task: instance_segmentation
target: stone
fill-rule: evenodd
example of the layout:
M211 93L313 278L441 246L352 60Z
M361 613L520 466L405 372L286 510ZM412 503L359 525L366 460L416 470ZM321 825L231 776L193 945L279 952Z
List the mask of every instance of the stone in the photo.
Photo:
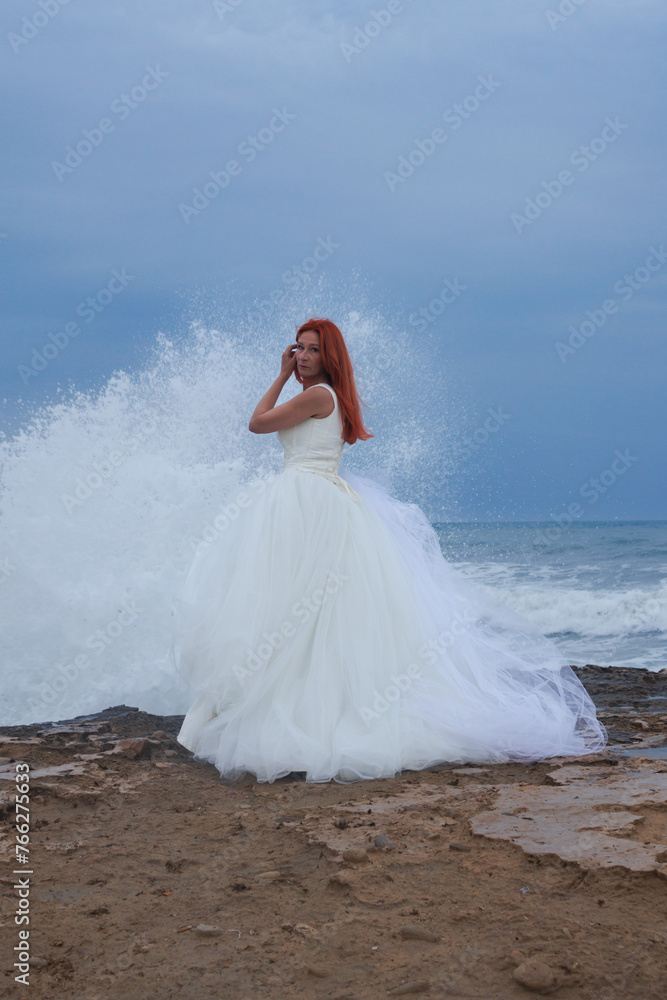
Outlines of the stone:
M368 862L368 856L366 851L361 848L347 848L342 853L342 857L345 861L356 864L359 863Z
M222 930L218 927L214 925L198 924L192 929L198 934L204 936L215 936L221 934Z
M427 992L430 988L430 982L427 980L417 980L407 982L393 989L388 991L388 996L399 996L417 994Z
M468 846L455 842L449 842L449 849L452 850L462 852L468 852L472 849Z
M260 873L255 877L258 879L268 880L272 880L277 879L282 877L282 872L275 870L266 872Z
M395 846L391 840L384 834L377 834L374 839L374 844L376 848L388 850L395 850Z
M426 928L415 924L409 924L400 928L400 934L405 939L409 939L433 942L438 942L440 937Z
M329 884L341 886L347 888L354 886L354 881L346 871L342 871L333 874L329 878Z
M165 740L170 739L169 734L162 730L157 730L151 734L151 739L160 740Z
M326 978L331 974L327 971L320 967L309 965L306 970L308 974L318 978Z
M151 751L151 745L147 739L139 738L131 738L129 739L123 739L118 741L111 753L123 756L130 759L135 759L139 757L150 757Z
M527 989L537 992L548 989L554 985L556 979L555 974L551 968L539 959L534 958L527 960L518 966L513 972L514 979Z

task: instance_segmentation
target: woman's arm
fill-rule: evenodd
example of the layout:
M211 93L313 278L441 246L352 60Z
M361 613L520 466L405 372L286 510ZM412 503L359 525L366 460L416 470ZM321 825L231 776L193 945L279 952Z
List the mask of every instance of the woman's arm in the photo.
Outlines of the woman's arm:
M289 401L278 406L275 405L284 386L293 373L296 363L292 351L296 345L290 345L283 354L282 359L281 373L257 405L250 419L248 427L251 432L259 434L273 432L291 427L312 416L324 417L332 413L334 404L330 392L322 387L315 385L304 391Z

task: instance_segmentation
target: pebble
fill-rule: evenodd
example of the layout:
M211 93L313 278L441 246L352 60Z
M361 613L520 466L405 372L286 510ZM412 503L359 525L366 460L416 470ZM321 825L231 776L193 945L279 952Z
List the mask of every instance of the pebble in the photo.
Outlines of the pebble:
M376 848L384 849L389 850L395 850L395 846L391 840L384 834L380 834L375 836L374 840L374 844Z
M35 956L31 956L29 959L29 966L37 968L45 968L48 964L47 960L41 957Z
M177 756L177 751L176 751L172 749L165 749L163 754L167 757L172 757Z
M221 929L215 925L199 924L193 928L195 932L203 936L212 936L217 935L222 933Z
M413 924L409 924L400 928L400 933L403 938L433 942L438 942L440 939L438 935L419 925Z
M319 967L315 966L307 966L307 973L318 978L327 978L330 974L329 972Z
M261 873L256 876L258 879L269 880L277 879L282 877L282 873L278 871L274 870L270 871Z
M305 937L318 937L318 932L316 928L306 923L296 923L294 926L294 930L298 933Z
M369 859L366 851L361 848L347 848L342 853L343 860L353 863L360 863L367 862Z
M472 849L468 846L455 842L449 842L449 849L462 852L468 852Z
M430 982L426 980L416 980L407 982L387 992L389 996L398 996L416 994L426 992L430 989Z
M169 734L162 730L157 730L151 734L151 739L163 740L164 739L170 739Z
M538 991L549 989L555 983L555 975L552 969L543 962L538 959L528 959L516 968L513 972L514 979L529 990Z
M330 876L329 880L329 884L338 885L345 887L352 887L354 884L353 880L347 872L341 871Z

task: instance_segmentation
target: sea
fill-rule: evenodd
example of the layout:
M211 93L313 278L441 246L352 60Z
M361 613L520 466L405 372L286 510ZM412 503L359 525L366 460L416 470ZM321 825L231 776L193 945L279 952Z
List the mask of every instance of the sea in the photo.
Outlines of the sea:
M656 671L667 667L667 521L588 521L559 526L552 522L513 522L436 524L443 554L460 572L537 625L577 665L590 664L645 668Z
M295 304L293 316L273 316L271 335L258 336L256 324L236 317L224 324L191 316L177 334L158 331L138 363L94 385L73 381L37 402L28 396L7 418L0 444L0 725L18 725L72 718L123 704L159 714L183 714L191 702L172 662L173 604L197 547L222 530L234 530L247 483L279 473L283 455L274 435L250 435L246 427L251 411L278 373L282 349L294 339L295 321L313 313L307 302ZM457 517L438 517L436 527L444 555L461 573L524 615L554 639L573 664L597 663L661 669L667 665L667 522L467 523ZM436 482L455 492L461 443L478 418L445 373L415 364L412 342L383 316L370 309L335 313L346 335L374 439L350 450L364 459L353 471L382 470L402 500L424 497ZM465 507L465 495L451 509Z

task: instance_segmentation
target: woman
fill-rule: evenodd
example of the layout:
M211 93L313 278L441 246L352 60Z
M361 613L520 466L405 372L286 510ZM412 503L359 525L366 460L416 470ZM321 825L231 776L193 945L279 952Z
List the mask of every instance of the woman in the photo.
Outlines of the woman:
M605 746L606 734L589 696L554 644L522 617L476 590L444 560L433 528L417 505L400 503L372 481L337 471L344 444L372 437L364 427L350 359L340 330L329 320L314 318L303 324L282 357L281 373L253 411L248 428L256 434L277 432L284 449L284 470L273 479L253 483L238 501L243 510L234 527L196 555L179 604L178 667L196 695L177 738L198 757L213 762L224 777L238 777L250 771L262 782L300 771L311 781L347 781L393 776L403 769L421 769L440 762L527 760L592 752ZM293 374L304 390L290 401L276 405L282 388Z

